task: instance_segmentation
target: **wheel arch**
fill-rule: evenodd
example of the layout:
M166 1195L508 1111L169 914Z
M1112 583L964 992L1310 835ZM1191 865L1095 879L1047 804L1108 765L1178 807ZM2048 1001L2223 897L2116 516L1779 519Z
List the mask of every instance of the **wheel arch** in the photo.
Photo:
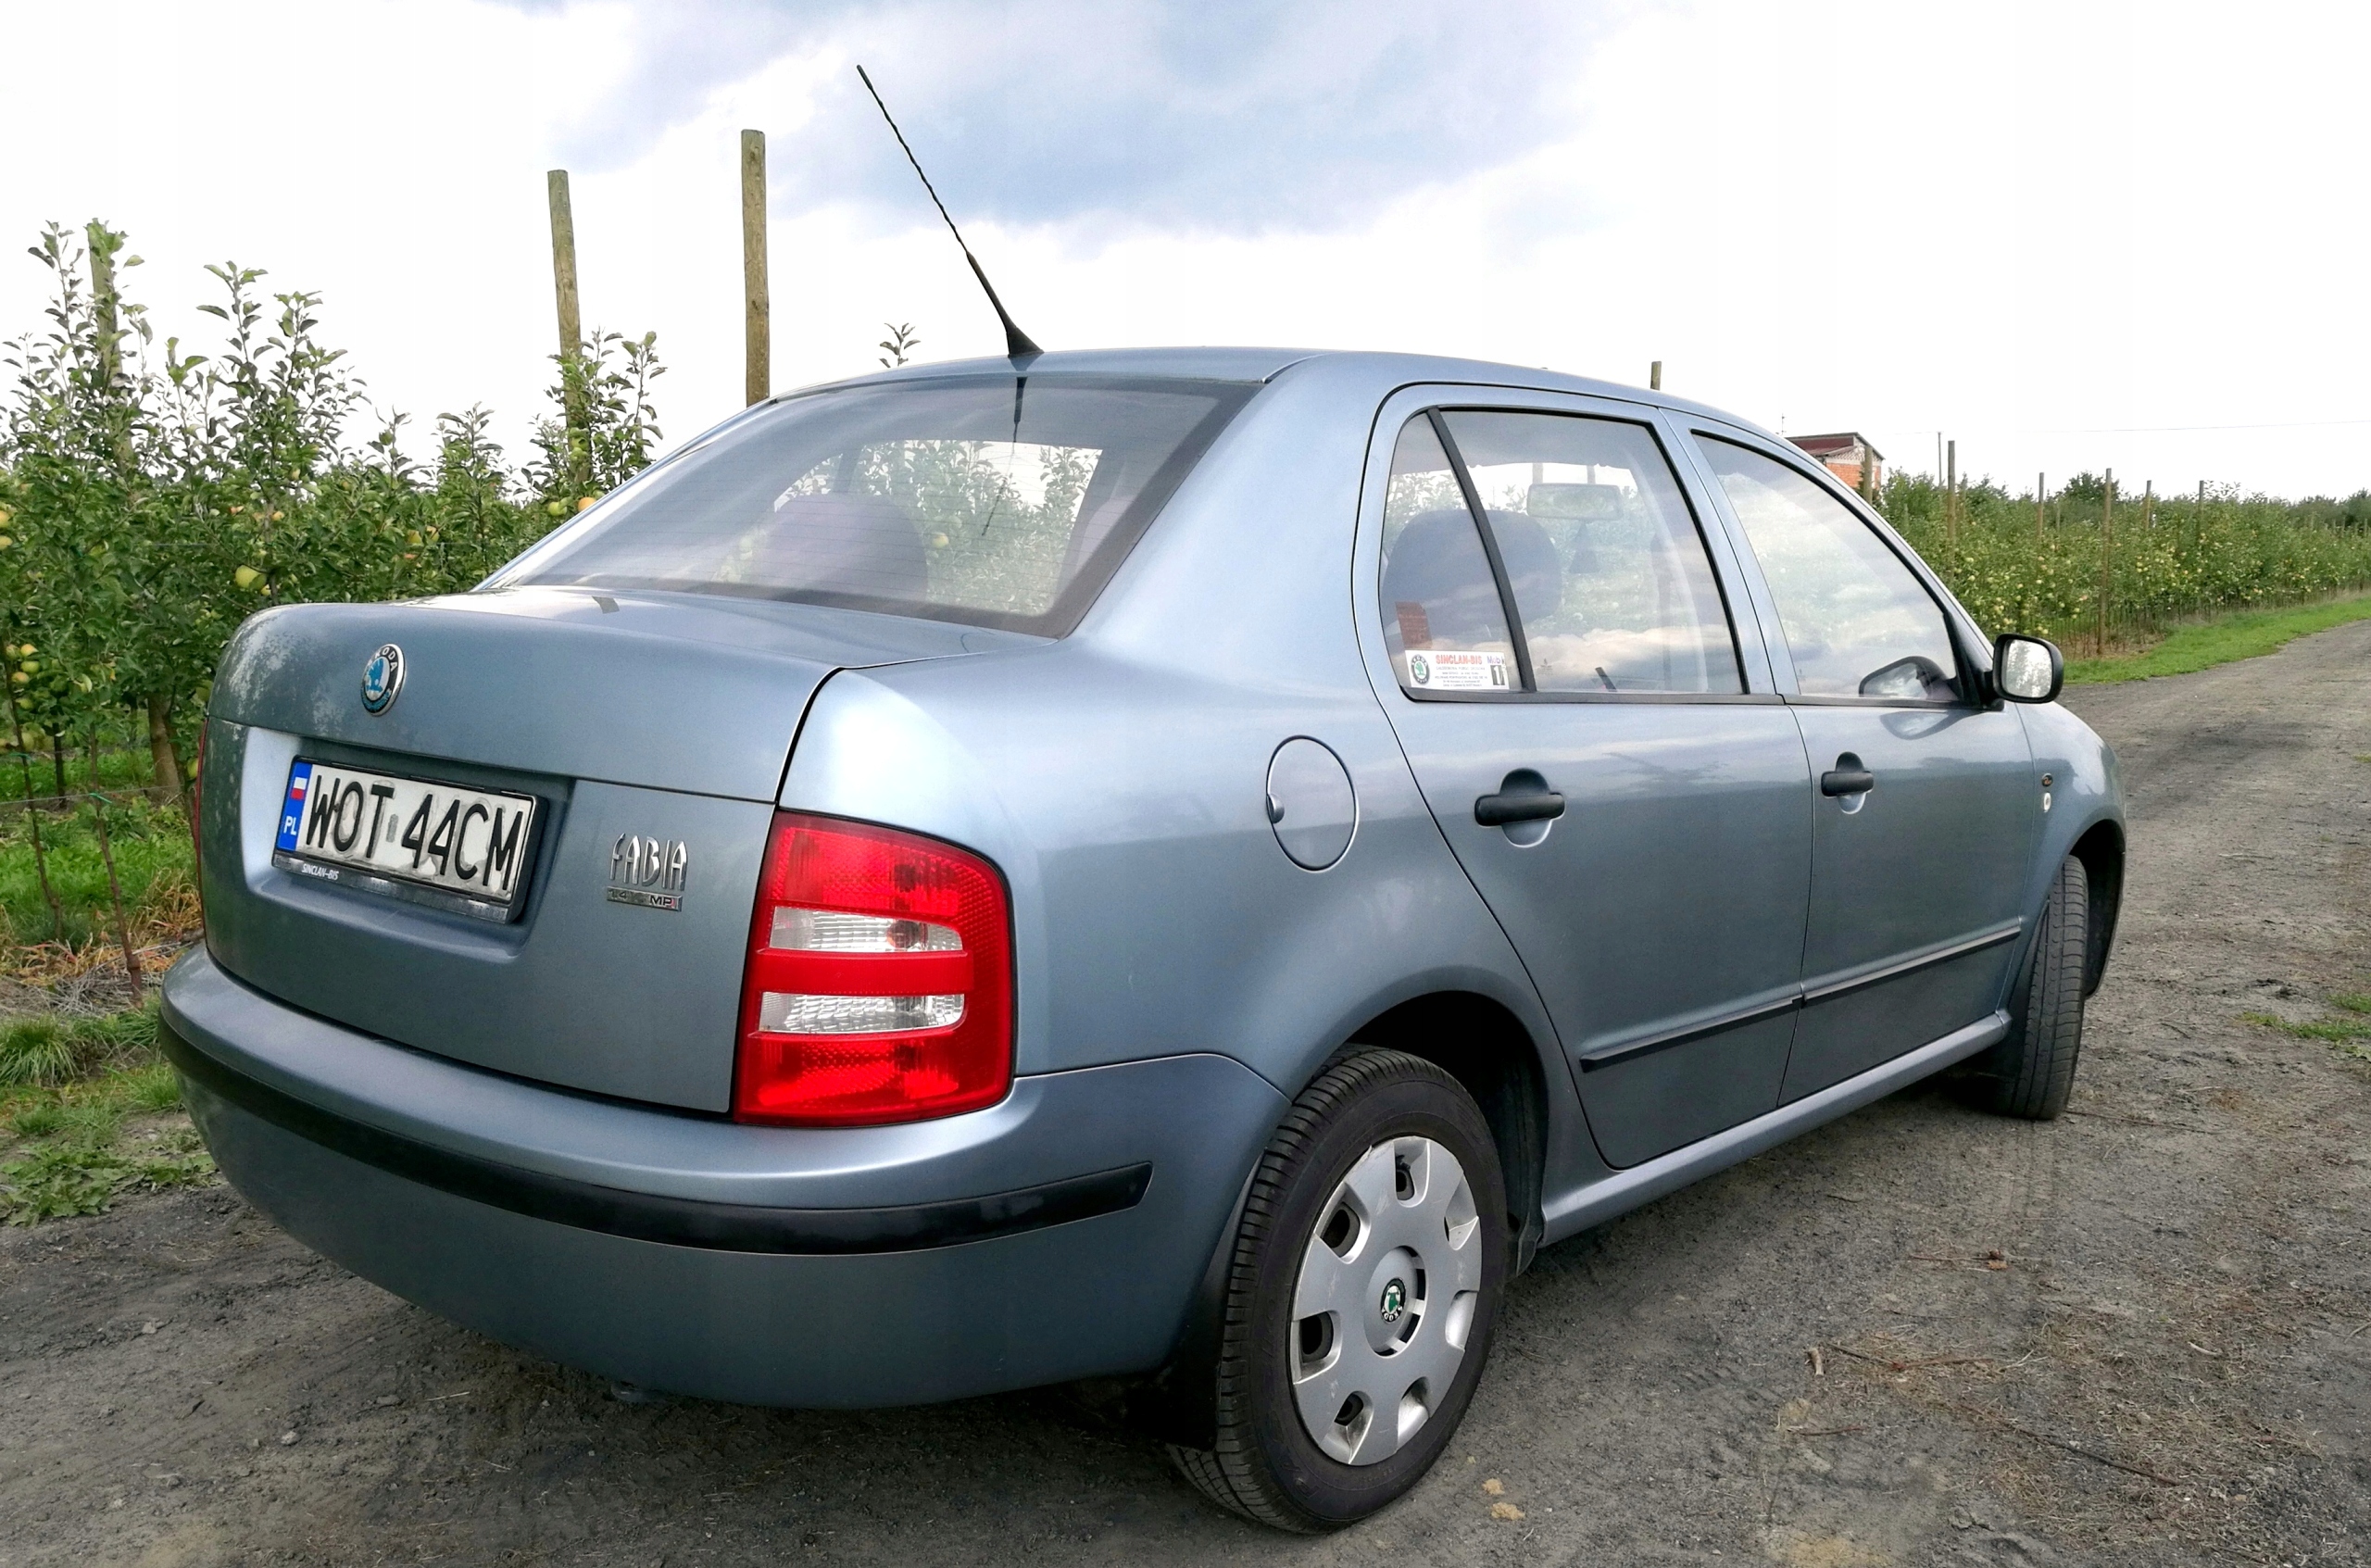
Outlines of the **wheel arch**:
M1527 1267L1544 1236L1543 1196L1549 1143L1550 1089L1539 1043L1511 1007L1487 994L1451 986L1405 997L1371 1014L1311 1062L1297 1081L1276 1085L1292 1099L1343 1053L1363 1047L1393 1048L1430 1062L1458 1081L1473 1096L1493 1135L1506 1187L1512 1248L1509 1277ZM1248 1170L1171 1358L1161 1368L1118 1391L1121 1423L1138 1432L1189 1448L1210 1448L1215 1429L1215 1372L1226 1275L1254 1170Z
M2097 990L2102 979L2117 922L2123 888L2126 847L2122 826L2111 818L2092 823L2076 841L2068 852L2084 865L2088 885L2088 939L2083 990L2086 998Z
M1375 1047L1398 1050L1432 1063L1457 1080L1475 1100L1493 1134L1504 1179L1513 1249L1510 1275L1527 1268L1544 1233L1543 1198L1549 1110L1547 1083L1538 1046L1519 1019L1499 1001L1474 992L1441 990L1405 1000L1374 1016L1351 1033L1343 1047Z

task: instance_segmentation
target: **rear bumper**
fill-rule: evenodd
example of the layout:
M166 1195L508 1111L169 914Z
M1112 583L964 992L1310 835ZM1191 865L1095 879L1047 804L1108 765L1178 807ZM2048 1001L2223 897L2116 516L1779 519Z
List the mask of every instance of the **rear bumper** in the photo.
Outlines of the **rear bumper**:
M1168 1355L1242 1182L1286 1105L1273 1087L1230 1058L1194 1055L1022 1079L997 1108L902 1128L765 1129L573 1095L476 1070L355 1033L285 1006L231 979L199 951L176 967L163 988L167 1040L196 1121L228 1177L248 1199L308 1245L386 1288L491 1336L606 1375L656 1388L743 1402L821 1407L917 1403L1156 1366Z

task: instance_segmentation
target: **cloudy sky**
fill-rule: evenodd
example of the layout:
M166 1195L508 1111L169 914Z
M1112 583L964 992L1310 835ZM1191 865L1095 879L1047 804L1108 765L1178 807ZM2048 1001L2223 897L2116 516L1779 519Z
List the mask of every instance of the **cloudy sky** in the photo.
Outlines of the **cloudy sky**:
M741 401L736 132L768 132L778 389L871 369L884 321L914 322L926 359L996 352L998 331L854 76L868 66L1016 316L1048 347L1247 342L1458 353L1641 383L1661 358L1668 387L1793 433L1861 428L1902 468L1931 469L1938 430L1957 437L1963 468L2020 486L2089 467L2179 492L2203 479L2280 494L2346 493L2371 483L2371 307L2359 84L2371 13L2323 4L1917 4L1911 0L179 0L155 5L0 0L10 141L0 181L0 337L36 328L46 274L20 252L45 220L106 217L146 260L130 279L163 330L205 346L206 262L232 258L326 296L325 324L382 403L415 418L483 401L515 443L539 405L555 341L543 174L571 170L587 324L659 334L668 433L684 438Z

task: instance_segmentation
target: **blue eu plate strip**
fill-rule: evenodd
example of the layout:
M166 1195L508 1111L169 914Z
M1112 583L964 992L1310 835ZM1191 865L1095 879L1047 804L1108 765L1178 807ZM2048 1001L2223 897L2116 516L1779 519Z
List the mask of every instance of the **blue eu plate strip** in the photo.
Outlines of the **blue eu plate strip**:
M308 761L297 761L292 767L276 843L278 850L294 852L297 847L299 827L303 819L303 809L314 765Z

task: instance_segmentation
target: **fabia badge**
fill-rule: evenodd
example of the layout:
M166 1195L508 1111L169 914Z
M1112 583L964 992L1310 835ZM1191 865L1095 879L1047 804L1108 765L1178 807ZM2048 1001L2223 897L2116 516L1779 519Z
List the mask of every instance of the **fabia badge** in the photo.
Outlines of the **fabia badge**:
M404 681L405 660L403 652L397 645L390 643L379 647L366 665L361 683L361 700L367 711L373 715L383 714L391 707L399 694Z
M1396 1324L1404 1313L1406 1306L1405 1285L1400 1279L1394 1278L1387 1283L1383 1292L1379 1305L1379 1311L1382 1321L1386 1324Z
M680 911L687 879L687 845L682 840L663 841L630 834L620 836L613 845L610 877L606 895L608 900L649 909Z

